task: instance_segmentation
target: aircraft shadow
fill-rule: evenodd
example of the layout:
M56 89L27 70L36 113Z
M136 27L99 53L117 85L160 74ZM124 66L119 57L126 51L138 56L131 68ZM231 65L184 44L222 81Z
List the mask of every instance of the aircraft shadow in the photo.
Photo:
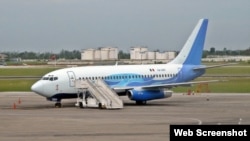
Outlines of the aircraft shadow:
M132 101L124 101L124 108L129 107L165 107L174 107L183 106L183 104L187 103L191 103L191 101L150 101L143 105L139 105ZM14 107L10 105L6 106L1 106L0 109L5 110L13 109L18 110L31 110L48 109L55 109L54 103L50 103L42 104L38 103L40 104L22 104L18 105L17 103L16 107ZM60 108L79 108L75 106L75 102L62 102L62 107ZM98 109L95 107L87 107L85 108L92 109ZM58 109L60 109L59 107Z

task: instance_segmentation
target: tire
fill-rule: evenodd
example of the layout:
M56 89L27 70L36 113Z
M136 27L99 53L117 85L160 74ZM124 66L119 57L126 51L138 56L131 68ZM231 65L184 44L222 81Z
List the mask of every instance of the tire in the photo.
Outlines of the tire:
M79 102L79 108L84 108L82 102Z
M136 101L136 104L139 105L146 105L146 102L148 101Z
M61 108L62 106L62 104L60 103L55 103L55 107L57 108Z

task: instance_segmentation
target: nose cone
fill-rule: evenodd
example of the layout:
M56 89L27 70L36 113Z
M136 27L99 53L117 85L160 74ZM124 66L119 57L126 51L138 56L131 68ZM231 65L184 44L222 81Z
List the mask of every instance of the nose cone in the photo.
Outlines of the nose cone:
M37 82L36 83L32 85L31 90L36 93L42 95L44 95L44 91L42 82L39 81Z

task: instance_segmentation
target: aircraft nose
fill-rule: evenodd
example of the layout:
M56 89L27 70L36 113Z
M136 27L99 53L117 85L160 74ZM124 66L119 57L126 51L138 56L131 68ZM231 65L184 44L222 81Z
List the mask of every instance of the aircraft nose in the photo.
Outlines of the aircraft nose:
M36 81L36 83L32 85L31 90L34 92L42 95L44 92L43 88L42 83L38 81L37 83Z

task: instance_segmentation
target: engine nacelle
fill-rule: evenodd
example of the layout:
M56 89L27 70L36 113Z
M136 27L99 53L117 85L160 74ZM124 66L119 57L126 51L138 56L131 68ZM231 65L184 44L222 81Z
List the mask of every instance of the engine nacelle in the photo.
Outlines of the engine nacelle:
M142 89L138 90L132 89L134 90L129 90L127 94L130 100L139 101L146 101L150 100L166 98L171 97L173 92L169 90L161 89Z

